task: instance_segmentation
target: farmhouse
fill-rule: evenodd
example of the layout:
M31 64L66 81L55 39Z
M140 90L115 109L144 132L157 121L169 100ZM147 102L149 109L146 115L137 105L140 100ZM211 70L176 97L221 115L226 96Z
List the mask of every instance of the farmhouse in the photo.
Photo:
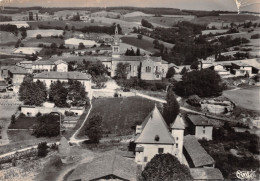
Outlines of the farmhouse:
M89 92L91 89L91 76L88 74L83 73L79 72L43 72L38 74L33 77L33 81L35 81L39 80L45 83L47 88L48 89L49 89L52 82L56 81L67 82L70 80L76 80L81 82L85 87L86 92Z
M136 127L136 134L135 138L136 148L136 152L135 161L143 167L153 158L156 154L169 153L177 157L182 164L182 150L183 140L184 128L181 117L177 117L174 123L171 128L171 133L168 126L156 106L153 110L146 118L142 124Z
M189 133L199 139L203 139L212 140L213 125L209 122L205 116L199 115L194 115L191 114L187 115L188 129Z

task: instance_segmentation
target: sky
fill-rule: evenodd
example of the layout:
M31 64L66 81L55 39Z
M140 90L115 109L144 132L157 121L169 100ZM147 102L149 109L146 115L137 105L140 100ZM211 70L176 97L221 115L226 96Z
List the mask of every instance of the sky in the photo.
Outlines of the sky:
M237 9L234 0L13 0L6 6L13 6L20 7L33 6L56 7L97 7L120 6L127 6L148 7L167 7L183 9L198 10L219 10L236 11ZM242 9L255 11L260 13L260 0L238 0L240 1L252 3L259 3L257 4L251 5Z

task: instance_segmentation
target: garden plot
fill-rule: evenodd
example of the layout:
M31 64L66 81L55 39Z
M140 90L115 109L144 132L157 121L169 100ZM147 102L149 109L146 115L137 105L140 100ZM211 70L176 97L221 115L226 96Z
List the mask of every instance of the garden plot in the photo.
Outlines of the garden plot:
M60 30L50 29L48 30L27 30L27 37L35 38L39 33L42 37L58 36L63 35L63 30Z

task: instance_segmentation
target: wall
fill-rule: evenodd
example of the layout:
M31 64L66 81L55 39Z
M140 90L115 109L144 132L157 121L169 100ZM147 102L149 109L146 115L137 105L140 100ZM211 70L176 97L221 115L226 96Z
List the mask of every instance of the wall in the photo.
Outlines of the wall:
M174 137L175 141L175 148L177 143L178 144L178 148L176 148L176 154L178 155L175 155L179 160L182 164L182 162L183 144L184 130L172 129L172 136Z
M59 72L68 72L68 65L65 63L61 63L57 65L57 67L56 71Z
M83 107L82 109L68 108L62 108L54 107L56 108L42 107L26 106L21 106L21 112L26 115L29 116L33 116L31 117L37 116L35 115L39 112L43 114L48 114L52 112L59 112L63 114L64 116L66 110L67 111L68 111L76 113L80 116L84 111Z
M111 77L115 77L116 75L115 70L116 72L117 66L117 64L120 63L125 63L123 64L128 63L130 66L131 64L131 71L129 72L129 76L133 77L137 77L138 75L138 66L140 66L140 61L112 61L111 68Z
M171 145L157 144L139 144L136 146L141 146L145 149L142 150L144 151L139 154L138 153L135 159L136 163L140 164L144 167L157 153L158 155L158 148L164 148L164 152L162 153L169 153L173 155L177 154L176 153L176 150L175 145ZM144 158L147 157L147 162L144 162Z
M149 59L142 61L141 75L141 79L144 80L160 80L162 79L162 75L155 75L157 69L157 72L162 73L162 69L161 62L155 62ZM149 67L151 68L151 71L149 72L146 71L146 68Z
M32 68L33 72L37 71L41 72L44 71L48 71L49 72L54 70L55 66L56 65L40 65L36 64L35 66L33 63Z
M212 138L213 126L204 126L206 127L200 126L196 126L195 137L199 139L203 139L204 138L208 140L212 140ZM203 130L205 130L205 134L204 135Z

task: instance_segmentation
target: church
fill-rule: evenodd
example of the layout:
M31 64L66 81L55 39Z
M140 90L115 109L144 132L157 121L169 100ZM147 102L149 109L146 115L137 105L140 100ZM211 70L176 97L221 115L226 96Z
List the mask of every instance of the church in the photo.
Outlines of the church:
M168 70L169 66L168 62L164 61L161 57L152 57L148 55L142 56L128 56L122 55L122 52L120 52L120 39L118 35L118 29L116 26L114 40L112 44L112 54L111 61L107 61L103 62L108 69L111 76L111 77L115 77L116 76L116 72L117 64L120 63L125 63L129 64L129 66L127 78L129 79L132 77L136 77L141 76L139 77L143 80L161 80L166 77L166 74Z

